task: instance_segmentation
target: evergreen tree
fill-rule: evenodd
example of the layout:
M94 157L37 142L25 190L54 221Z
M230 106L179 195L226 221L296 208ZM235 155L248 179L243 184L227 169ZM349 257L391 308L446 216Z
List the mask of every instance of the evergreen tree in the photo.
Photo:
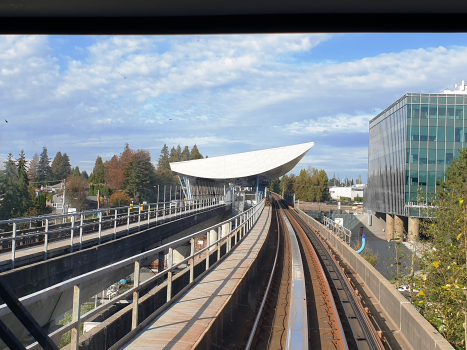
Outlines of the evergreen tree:
M158 162L158 170L162 171L167 170L171 171L170 170L169 159L169 152L168 147L165 143L162 149Z
M181 159L182 154L182 150L180 144L177 146L176 152L177 158L176 162L177 161L178 163Z
M27 162L24 150L21 150L19 157L16 162L17 170L17 195L16 193L17 199L18 211L22 216L27 212L30 204L29 188L29 181L27 173Z
M29 162L28 177L29 181L33 182L36 181L37 172L39 161L39 156L36 152L36 154L34 154L33 159Z
M327 174L324 169L322 169L318 171L317 176L318 182L317 180L316 195L316 200L319 201L323 201L327 200L329 196L328 191L328 179Z
M356 179L356 184L362 184L362 179L361 175L359 175L357 181Z
M124 172L125 178L124 183L126 188L133 196L133 198L146 199L151 192L155 183L155 170L151 161L151 157L149 151L138 150L133 156L131 161L127 165Z
M9 219L15 217L20 216L18 209L19 206L17 194L18 186L18 173L16 165L13 158L13 156L10 152L7 159L4 163L6 168L1 172L0 185L0 195L2 196L2 200L0 203L0 220Z
M186 161L190 160L190 151L188 146L185 146L181 154L180 161Z
M271 191L279 194L280 192L280 181L279 179L275 179L274 181L273 179L268 189Z
M170 152L169 159L169 163L176 162L178 162L180 157L178 153L177 155L177 149L174 147L173 146Z
M46 185L46 181L51 180L52 174L52 173L50 165L50 159L47 153L47 149L44 145L42 152L40 156L39 163L37 169L36 181L43 185ZM52 180L56 180L58 179L54 179Z
M195 144L192 149L190 155L190 160L201 159L203 159L203 157L201 153L199 151L196 144Z
M88 173L84 170L81 174L82 177L86 179L89 179L89 177Z
M314 201L311 197L311 193L309 185L309 180L310 176L309 175L305 169L301 169L301 170L294 184L294 192L296 196L296 198L305 201Z
M94 184L104 184L105 182L105 178L106 170L101 156L98 156L95 163L92 174L89 178L89 182L93 183Z
M63 178L65 178L72 173L72 166L71 166L69 157L65 152L63 155Z
M285 175L281 178L280 185L280 189L281 193L278 193L282 195L282 191L284 194L289 194L294 193L293 185L296 179L295 175L293 174L289 175L291 176Z
M59 150L56 155L52 163L51 168L53 180L58 180L66 178L67 175L65 175L66 171L64 168L64 160L61 152Z
M73 171L72 175L75 176L81 176L81 172L80 171L79 166L76 166Z

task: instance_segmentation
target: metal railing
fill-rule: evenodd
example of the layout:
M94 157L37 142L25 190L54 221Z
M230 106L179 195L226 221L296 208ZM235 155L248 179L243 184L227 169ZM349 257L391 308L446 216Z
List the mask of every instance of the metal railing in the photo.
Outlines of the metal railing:
M13 219L0 221L0 225L12 225L12 231L0 233L0 246L3 251L11 250L11 269L15 269L16 254L19 249L43 245L44 261L48 259L49 243L56 241L70 240L69 247L71 254L75 248L80 251L83 247L83 236L98 232L97 244L101 244L103 230L114 230L112 239L116 239L118 234L125 231L128 235L132 229L139 231L145 227L156 226L162 222L175 219L223 204L223 197L211 197L213 198L188 201L175 201L134 205L112 208L104 208L96 210L67 214L51 215ZM40 221L42 226L18 231L18 225L31 223ZM78 243L74 240L79 237Z
M210 252L217 250L217 261L219 261L221 246L226 243L226 254L249 233L259 217L265 205L265 198L258 205L230 219L167 244L133 256L112 264L70 279L21 298L19 300L25 307L39 301L44 301L56 294L68 289L73 288L72 322L49 334L56 343L64 333L70 330L72 331L71 342L71 349L78 349L80 324L94 316L109 308L120 300L132 297L132 332L142 322L138 322L138 307L139 291L146 286L167 274L167 303L172 299L172 281L175 269L183 264L190 263L190 285L194 279L194 260L196 255L206 252L205 261L206 271L210 270ZM81 301L81 284L108 274L114 271L134 263L134 283L132 288L117 296L106 303L90 311L84 315L80 315ZM155 256L160 252L168 251L168 267L143 282L140 281L140 260ZM173 259L173 250L187 243L191 245L190 255L182 260L174 264ZM207 233L207 245L195 253L195 238ZM0 309L0 317L11 312L6 304L1 304ZM28 346L27 349L41 349L40 345L36 342ZM216 239L211 241L213 234ZM235 241L232 247L232 237Z
M324 225L332 232L340 238L350 245L351 241L352 233L350 230L340 225L335 222L330 218L326 217L324 217Z

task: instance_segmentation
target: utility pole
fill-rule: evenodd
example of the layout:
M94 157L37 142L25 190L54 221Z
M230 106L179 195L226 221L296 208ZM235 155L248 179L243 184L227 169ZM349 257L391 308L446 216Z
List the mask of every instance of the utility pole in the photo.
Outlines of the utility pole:
M99 202L100 196L100 191L98 188L97 195L97 208L98 210L100 206L99 205L100 200Z

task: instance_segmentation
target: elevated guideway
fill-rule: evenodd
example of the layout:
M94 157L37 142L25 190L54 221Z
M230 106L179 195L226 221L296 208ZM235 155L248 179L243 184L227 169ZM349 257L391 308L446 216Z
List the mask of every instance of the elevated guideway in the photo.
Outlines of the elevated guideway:
M118 303L133 297L132 309L127 331L128 333L142 322L139 318L139 293L158 286L160 278L167 277L166 281L162 284L168 301L183 288L188 288L184 282L190 286L194 283L194 279L199 277L223 255L245 236L259 216L258 209L264 204L264 200L260 204L247 211L227 220L185 235L173 241L160 246L102 267L97 266L87 272L65 279L59 283L20 298L20 302L31 311L35 309L35 305L43 306L49 304L51 300L64 299L64 311L73 309L73 317L75 321L53 332L49 336L57 344L64 333L71 329L79 330L81 323L111 308ZM102 279L107 279L112 275L126 273L133 270L134 287L115 297L107 303L81 316L80 308L90 295L88 291L89 287L100 283ZM143 282L140 278L141 264L158 256L162 252L168 252L168 267ZM186 245L191 246L189 256L180 257L177 262L174 255L177 249ZM3 304L0 308L0 318L14 318L7 305ZM195 241L198 242L203 236L207 238L208 245L195 253ZM72 347L77 349L78 339L72 337ZM118 327L118 336L125 336L124 328ZM39 349L41 345L37 343L28 348ZM199 259L202 255L206 261L203 265ZM199 217L206 213L198 213L191 218ZM66 292L72 298L62 298ZM37 318L42 316L36 312L32 315ZM101 349L107 347L99 344L96 349ZM165 224L172 225L177 221ZM111 343L107 343L109 347Z
M94 238L94 245L81 250L77 249L72 253L66 253L59 256L4 272L0 274L2 278L13 290L17 297L23 297L60 283L69 279L122 260L134 255L168 243L223 221L230 216L230 206L213 201L210 205L201 205L185 210L181 216L179 212L156 213L151 211L152 221L147 229L147 214L142 212L140 221L136 212L133 231L128 232L126 223L115 239L114 228L105 236L101 230L101 244L98 244L98 238ZM73 296L73 290L69 289L32 303L27 307L32 315L41 326L53 325L55 320L71 308ZM132 266L124 266L119 269L113 270L97 279L87 281L83 283L82 299L87 300L120 280L132 274L133 270ZM11 328L19 339L26 337L28 333L11 313L0 317L3 322ZM158 252L154 257L147 257L142 263L147 264L162 257L162 262L168 253L168 249ZM61 249L68 249L70 242L67 238L56 243L66 245ZM92 236L99 233L92 233L83 237ZM182 252L186 250L184 246L179 248ZM33 247L32 249L40 249L43 247ZM42 250L36 254L43 254ZM178 254L176 249L173 254ZM143 215L146 216L143 222Z
M218 335L223 333L223 328L229 328L234 312L231 308L238 308L238 299L242 299L241 303L246 304L250 301L248 297L252 290L245 290L249 273L251 278L258 278L252 276L251 271L258 262L260 253L266 240L271 222L272 210L270 206L265 206L248 235L243 239L239 243L229 255L168 309L154 320L149 322L136 336L125 344L121 349L145 349L149 348L160 349L178 348L189 349L209 347L211 343L223 344ZM231 301L236 298L237 304Z
M47 215L36 217L18 218L0 221L0 227L12 227L9 231L0 234L0 272L66 254L103 243L152 227L208 209L223 205L223 197L211 197L195 200L162 202L111 208L106 208L69 214ZM29 229L19 229L19 227L30 225ZM36 227L32 228L33 222Z

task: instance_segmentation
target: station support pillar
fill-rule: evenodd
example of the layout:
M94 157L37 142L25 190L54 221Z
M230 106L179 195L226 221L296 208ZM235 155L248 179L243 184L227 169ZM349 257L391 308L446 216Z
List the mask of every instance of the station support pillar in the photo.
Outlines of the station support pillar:
M228 235L229 231L229 223L225 223L227 224L222 225L221 236L222 238Z
M402 217L397 215L394 215L394 229L395 235L394 237L397 241L402 242L404 241L404 223Z
M212 245L212 241L213 242L217 241L218 237L217 236L217 229L214 229L209 231L210 238L209 242L210 241ZM218 248L215 245L213 246L211 246L209 250L210 253L216 250Z
M181 261L185 259L185 257L189 256L191 251L191 246L189 245L183 245L178 247L173 250L173 264L179 263ZM185 266L180 266L180 268L182 268L186 267L186 265L187 264L181 264Z
M259 201L259 173L256 177L256 190L255 197L256 205Z
M387 212L386 217L386 238L388 241L394 238L394 218L392 214L388 214Z
M415 217L409 217L408 220L408 237L409 241L415 242L413 241L418 241L419 237L419 218Z

